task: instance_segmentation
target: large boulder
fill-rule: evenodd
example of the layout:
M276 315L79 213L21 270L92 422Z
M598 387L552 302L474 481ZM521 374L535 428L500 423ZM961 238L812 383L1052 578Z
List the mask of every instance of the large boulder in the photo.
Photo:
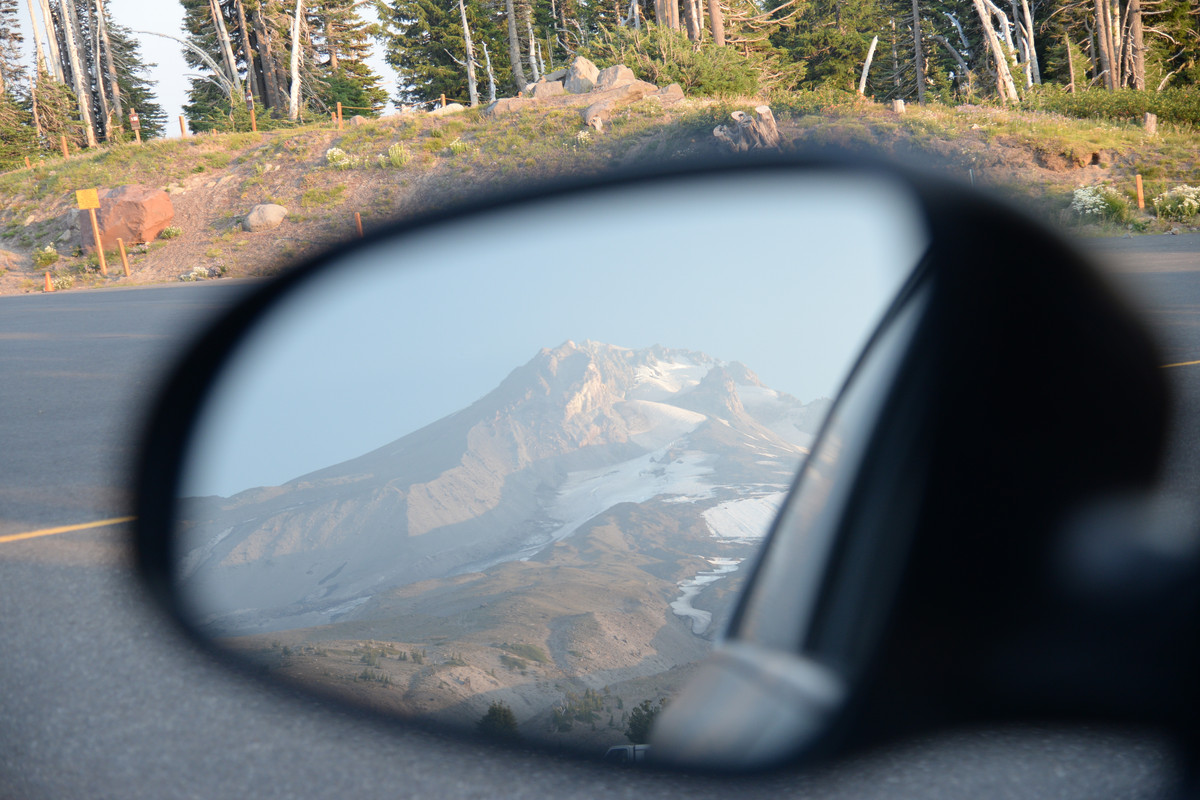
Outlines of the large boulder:
M453 102L443 106L436 107L427 113L431 116L445 116L465 111L467 107L461 103Z
M580 112L584 123L600 132L611 117L612 111L619 107L635 102L658 91L658 87L650 83L635 79L635 82L601 92L597 91L592 94L593 101Z
M260 204L253 207L243 220L243 226L246 231L254 232L273 229L279 227L288 213L288 208L275 204Z
M631 69L623 65L615 65L599 71L595 87L598 92L634 83L639 81Z
M534 99L542 99L562 95L566 93L565 85L560 81L552 81L542 80L533 85L530 94Z
M549 82L562 82L567 75L568 69L564 67L556 70L544 76L543 79Z
M676 83L672 83L646 96L664 105L672 105L683 100L685 96L680 85Z
M96 211L101 243L105 250L116 249L120 238L127 245L152 241L174 220L174 211L170 197L164 190L142 185L131 184L100 192L100 208ZM88 211L76 211L77 224L72 226L78 243L85 251L95 251L95 244Z
M581 56L577 56L570 65L564 80L564 87L568 93L581 94L593 91L599 76L599 70L594 63Z
M491 103L483 109L482 114L486 117L498 117L513 113L530 106L534 104L533 98L501 98Z

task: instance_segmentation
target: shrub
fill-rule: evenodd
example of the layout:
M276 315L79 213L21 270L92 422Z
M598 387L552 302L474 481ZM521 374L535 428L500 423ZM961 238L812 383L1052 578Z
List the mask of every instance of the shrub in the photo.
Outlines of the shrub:
M181 236L183 232L182 229L176 226L169 226L162 231L158 237L164 240L169 240Z
M1187 221L1200 213L1200 187L1187 185L1182 185L1169 190L1155 198L1153 202L1156 214L1161 218L1179 221Z
M1091 186L1075 189L1070 208L1082 217L1114 222L1127 222L1130 214L1129 204L1125 197L1109 186Z
M35 250L32 256L34 266L38 268L44 268L56 263L59 259L59 255L52 245L48 245L40 250Z
M1070 93L1058 86L1047 84L1030 90L1024 104L1033 109L1050 111L1077 118L1099 118L1128 121L1139 121L1146 112L1155 113L1161 122L1175 122L1196 126L1200 125L1200 91L1193 87L1167 89L1161 92L1150 90L1120 89L1115 91L1104 89L1089 89Z
M512 709L502 702L497 701L492 703L487 711L477 723L478 730L483 735L500 738L515 738L518 734L516 717Z
M326 163L332 168L340 170L352 169L360 165L360 159L350 155L340 148L333 147L326 151L325 156Z
M656 707L649 699L643 701L631 711L625 733L630 742L634 744L642 744L647 743L655 718L665 705L665 699L661 699Z
M725 97L741 97L776 89L795 89L804 74L804 66L783 58L775 50L752 50L746 55L732 47L718 47L711 43L696 44L689 41L684 33L651 24L643 32L621 27L612 31L603 30L582 53L598 63L625 64L641 79L663 86L677 82L686 93Z
M409 164L412 158L412 154L404 144L397 142L389 147L386 154L380 156L380 160L381 166L390 166L396 168L401 168Z

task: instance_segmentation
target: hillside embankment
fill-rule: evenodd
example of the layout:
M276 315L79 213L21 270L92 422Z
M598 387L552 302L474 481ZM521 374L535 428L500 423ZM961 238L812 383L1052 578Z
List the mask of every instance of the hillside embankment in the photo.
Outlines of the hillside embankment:
M727 157L711 131L737 109L749 110L760 101L734 102L689 98L669 106L646 99L618 109L600 132L584 124L578 108L529 106L495 117L473 108L452 115L400 114L338 128L328 122L271 132L218 134L106 147L0 175L0 294L42 291L46 271L59 289L123 286L209 278L265 276L356 235L356 212L367 232L418 213L528 182L680 160ZM1015 199L1042 218L1087 236L1188 229L1188 225L1156 219L1149 200L1175 185L1200 183L1197 132L1162 124L1154 137L1133 123L1068 119L1053 114L974 106L910 106L903 115L869 101L831 104L801 96L772 104L785 152L827 146L880 155L939 172ZM129 249L130 277L123 276L119 255L110 254L108 277L99 275L96 256L81 253L70 230L76 189L112 187L137 183L167 190L176 216L164 237ZM1074 188L1109 184L1133 209L1119 220L1102 222L1070 210ZM279 228L247 233L241 222L250 209L261 202L282 205L290 212ZM1148 211L1139 212L1134 202L1135 174L1143 175Z

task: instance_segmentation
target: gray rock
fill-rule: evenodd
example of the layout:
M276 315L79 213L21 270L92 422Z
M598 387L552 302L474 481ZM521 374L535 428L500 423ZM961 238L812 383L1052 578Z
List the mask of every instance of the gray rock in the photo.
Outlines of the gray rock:
M482 113L485 117L498 117L517 112L521 109L531 106L535 101L531 98L501 98L486 106Z
M289 212L285 207L275 204L259 204L252 208L243 221L243 226L246 231L253 232L278 228Z
M663 105L672 105L683 100L685 96L681 87L677 83L673 83L646 96L659 102Z
M611 119L612 112L619 107L635 102L658 90L656 86L647 82L635 80L634 82L601 92L593 93L594 101L581 112L583 122L601 132L606 122Z
M577 56L570 65L564 80L564 85L567 92L574 94L581 94L590 92L594 89L599 75L599 71L595 64L583 57Z
M347 124L355 127L360 126L367 124L368 120L361 115L355 115L349 120Z
M445 106L435 108L429 112L429 115L434 116L442 116L449 115L465 111L467 107L460 103L455 102L453 103L449 103Z
M627 67L623 65L614 65L598 72L595 89L601 91L626 85L639 81L634 73Z
M567 74L568 70L567 68L561 68L543 76L543 79L549 82L560 82L564 80Z
M540 81L534 84L530 94L535 99L542 99L562 95L567 92L563 83L559 81Z

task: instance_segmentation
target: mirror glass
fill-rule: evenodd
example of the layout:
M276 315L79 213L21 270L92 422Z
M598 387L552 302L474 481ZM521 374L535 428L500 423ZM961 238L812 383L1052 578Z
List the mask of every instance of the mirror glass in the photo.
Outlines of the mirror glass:
M908 188L877 176L783 170L672 179L604 188L493 209L345 250L276 302L234 349L208 394L190 440L177 512L177 585L194 628L278 677L391 714L596 754L643 736L636 724L681 686L723 628L749 567L848 369L928 243L923 218Z

